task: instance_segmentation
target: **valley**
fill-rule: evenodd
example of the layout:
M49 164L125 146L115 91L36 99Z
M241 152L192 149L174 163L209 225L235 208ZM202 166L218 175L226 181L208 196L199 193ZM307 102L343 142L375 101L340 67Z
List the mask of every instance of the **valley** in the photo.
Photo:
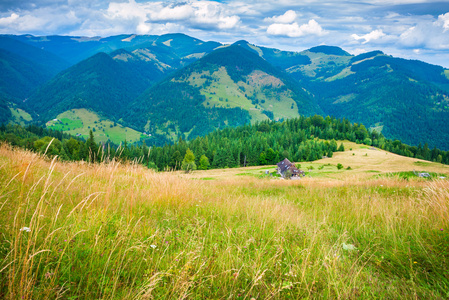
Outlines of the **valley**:
M449 299L449 1L433 0L372 1L276 1L200 0L188 1L116 0L96 1L4 0L0 2L0 299L11 300L142 300L165 299L274 300Z
M331 46L317 46L300 52L286 51L253 45L242 40L230 45L204 41L182 34L169 34L160 36L121 35L104 38L9 36L0 35L0 57L4 63L4 77L0 79L0 122L13 122L25 125L32 120L42 125L71 109L87 109L125 127L153 135L154 139L143 138L136 141L158 146L181 139L191 139L228 126L236 126L268 120L282 120L316 114L347 119L381 131L387 138L396 139L413 146L427 144L432 148L448 149L449 132L444 124L448 117L449 81L446 68L417 61L392 57L380 51L372 51L354 56L340 48ZM31 116L14 122L17 117L6 110L5 106L11 108L15 106ZM184 116L190 116L198 122L193 122ZM103 141L105 136L94 135Z

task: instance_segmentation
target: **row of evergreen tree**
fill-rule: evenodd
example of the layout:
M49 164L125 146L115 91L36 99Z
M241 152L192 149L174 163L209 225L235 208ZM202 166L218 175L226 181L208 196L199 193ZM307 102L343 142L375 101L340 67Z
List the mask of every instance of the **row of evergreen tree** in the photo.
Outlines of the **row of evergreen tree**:
M181 139L173 144L167 144L162 147L149 147L144 143L130 145L125 142L120 145L109 143L96 143L92 131L87 141L61 132L48 129L33 125L25 127L17 125L0 125L0 139L17 146L52 156L58 155L60 159L70 161L83 160L91 162L99 162L110 159L129 160L134 160L151 168L159 170L174 170L183 169L187 170L265 165L274 164L285 158L296 162L317 160L324 156L331 157L335 151L344 151L343 144L338 145L337 140L347 140L372 146L405 156L449 164L449 151L443 151L436 148L430 149L428 145L410 146L399 141L386 139L383 135L375 131L369 131L361 124L351 124L348 120L316 115L311 117L301 117L280 122L266 121L259 123L214 131L205 136L186 141Z

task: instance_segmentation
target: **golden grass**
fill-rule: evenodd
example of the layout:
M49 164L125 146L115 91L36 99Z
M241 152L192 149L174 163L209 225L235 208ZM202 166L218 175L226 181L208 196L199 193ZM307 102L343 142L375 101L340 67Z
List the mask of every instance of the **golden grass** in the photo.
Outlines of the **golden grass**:
M235 176L240 170L214 170L189 174L175 173L156 173L139 165L111 162L106 164L66 163L46 159L32 153L1 145L0 153L0 299L48 299L78 297L84 299L121 299L186 298L211 299L380 298L447 298L449 253L447 249L449 209L449 181L402 180L398 178L369 178L356 172L338 172L335 179L315 177L294 181L262 179L251 176ZM208 176L220 180L191 180ZM346 250L344 245L352 245L356 250ZM259 173L259 167L249 169ZM27 226L32 231L20 230Z
M379 174L408 171L424 171L445 174L449 177L449 166L419 159L406 157L375 148L347 141L343 141L346 152L335 152L332 158L321 159L313 162L300 162L301 168L307 171L311 165L314 169L311 174L313 178L312 182L320 182L320 184L325 184L329 181L341 181L345 182L358 181L363 177L365 179L371 178ZM262 175L264 170L274 171L274 166L256 166L254 167L223 169L219 169L203 171L197 171L193 173L185 175L181 172L178 172L179 176L198 179L205 178L220 180L234 178L239 174L246 173L254 175ZM338 171L335 166L340 162L346 168L350 166L351 170L342 169ZM318 170L319 166L330 164L333 166ZM420 161L423 165L416 163ZM342 143L339 140L338 144Z

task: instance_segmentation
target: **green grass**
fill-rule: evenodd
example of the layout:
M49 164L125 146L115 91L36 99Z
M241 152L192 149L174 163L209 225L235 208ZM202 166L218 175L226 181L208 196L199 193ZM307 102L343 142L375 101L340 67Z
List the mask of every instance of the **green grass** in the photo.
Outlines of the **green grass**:
M146 137L136 130L126 127L107 119L101 117L95 113L84 109L73 109L58 115L56 119L48 121L46 125L49 128L56 130L60 130L74 135L78 134L87 139L89 135L89 130L94 130L94 137L97 142L104 142L108 140L118 144L126 140L131 143L139 141L141 137Z
M10 109L12 116L12 123L23 125L32 121L32 118L30 114L23 110L19 108L15 107L15 104L12 108L11 106Z
M284 118L284 119L298 117L298 110L295 102L291 97L290 92L273 92L268 90L264 91L263 86L274 84L275 85L282 84L279 80L265 73L258 71L252 73L246 78L252 83L241 82L235 83L227 73L226 69L222 67L211 74L208 70L202 73L194 73L189 77L189 81L192 86L201 87L201 92L206 98L203 104L207 107L211 107L215 106L229 108L241 107L249 112L253 122L266 120L267 116L261 112L264 110L273 111L275 119ZM205 86L206 79L200 77L203 75L212 76L216 81L212 81L209 86ZM249 97L254 97L258 99L259 103L254 105Z
M264 179L238 176L224 180L190 180L194 174L156 173L138 165L62 163L41 158L32 153L10 149L3 145L0 150L0 294L2 299L253 299L444 299L449 297L449 280L447 276L449 261L449 181L404 181L392 176L366 180L356 177L333 181L311 178L295 181ZM19 229L30 227L30 232Z
M413 165L422 166L431 166L432 164L431 162L417 161L413 163L415 164Z
M406 180L414 178L415 179L420 178L418 179L427 180L432 180L439 179L439 177L446 177L447 175L439 173L422 171L416 171L416 173L420 173L425 172L423 173L428 173L430 177L420 177L416 175L413 171L410 171L406 172L392 172L384 174L378 175L376 176L385 177L397 177L401 179L406 179Z
M344 69L339 73L331 77L325 79L325 81L330 82L340 79L342 79L350 75L355 74L355 72L351 71L351 67L348 67Z
M62 119L53 120L50 126L46 126L48 127L55 130L64 131L77 130L75 129L83 128L83 122L78 118L73 120L68 118L60 118Z

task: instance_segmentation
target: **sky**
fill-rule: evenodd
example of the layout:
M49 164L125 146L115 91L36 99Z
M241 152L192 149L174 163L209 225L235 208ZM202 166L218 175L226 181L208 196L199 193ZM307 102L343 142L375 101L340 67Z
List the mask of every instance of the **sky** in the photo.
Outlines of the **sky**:
M257 0L199 1L95 0L0 0L0 34L62 35L85 36L108 36L122 34L150 34L183 33L205 41L217 41L223 43L232 43L242 39L256 45L292 51L300 51L319 45L327 45L338 46L354 55L374 50L380 50L389 55L410 59L417 59L449 68L449 1L417 0L356 0L348 1L326 0Z

